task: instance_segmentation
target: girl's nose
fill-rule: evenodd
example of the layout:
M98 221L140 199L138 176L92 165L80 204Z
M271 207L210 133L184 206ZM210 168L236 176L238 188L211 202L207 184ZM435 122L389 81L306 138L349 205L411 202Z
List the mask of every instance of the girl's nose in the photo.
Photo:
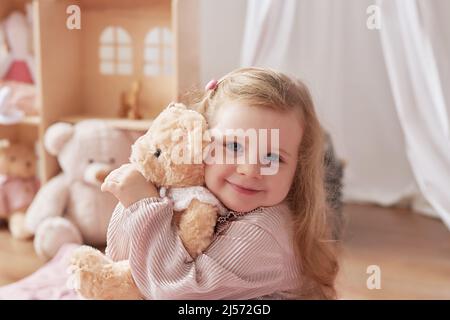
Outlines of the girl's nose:
M258 178L261 176L260 173L260 166L257 164L238 164L236 170L238 174L245 175L251 178Z

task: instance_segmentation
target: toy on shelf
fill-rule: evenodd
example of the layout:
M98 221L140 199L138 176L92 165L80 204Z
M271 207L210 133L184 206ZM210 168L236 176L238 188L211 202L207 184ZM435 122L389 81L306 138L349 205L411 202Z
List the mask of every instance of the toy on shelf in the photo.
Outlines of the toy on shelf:
M0 64L0 77L5 80L10 80L28 83L35 83L34 78L35 70L32 43L32 26L31 22L32 20L31 13L32 11L28 5L27 9L28 19L24 14L19 11L13 11L3 22L1 27L4 36L0 38L3 42L2 47L5 47L5 40L8 50L8 54L3 54Z
M156 118L147 133L138 139L132 148L131 161L135 165L145 178L155 184L160 190L161 196L168 196L174 202L174 222L178 227L178 233L188 253L194 259L206 249L212 242L218 215L226 214L226 210L210 191L204 187L204 165L202 159L203 152L211 140L205 133L207 128L206 121L200 113L187 109L184 105L176 104L168 107ZM114 262L99 251L87 246L82 246L75 251L72 259L73 285L84 298L95 299L139 299L141 295L132 278L129 264L127 260ZM184 161L180 162L173 158L175 153L183 150Z
M73 125L66 123L56 123L49 127L44 136L45 149L51 154L57 157L62 172L43 185L26 212L26 226L35 235L34 246L38 255L47 259L52 258L63 244L68 243L87 244L101 246L105 244L107 227L113 210L117 202L112 195L101 192L100 187L104 179L110 171L127 162L130 148L133 141L131 136L126 132L112 128L102 121L86 120Z
M140 111L139 100L139 96L141 89L141 82L138 80L134 80L131 84L130 88L126 91L122 92L121 97L121 104L119 112L119 117L125 117L129 119L135 120L142 119L142 115Z
M35 116L40 115L36 105L36 89L34 85L15 81L0 81L0 124L6 124L4 125L19 123L25 116Z
M0 142L0 219L8 221L10 231L15 238L24 239L31 237L32 234L24 227L24 219L26 210L32 201L39 187L39 183L36 177L36 155L32 148L22 144L12 143L5 139Z
M35 116L39 113L36 106L35 99L36 93L34 85L35 70L32 41L33 36L32 31L32 11L31 4L27 4L25 8L26 15L19 11L13 11L1 22L0 29L0 78L2 79L0 83L0 123L5 125L19 123L25 116Z

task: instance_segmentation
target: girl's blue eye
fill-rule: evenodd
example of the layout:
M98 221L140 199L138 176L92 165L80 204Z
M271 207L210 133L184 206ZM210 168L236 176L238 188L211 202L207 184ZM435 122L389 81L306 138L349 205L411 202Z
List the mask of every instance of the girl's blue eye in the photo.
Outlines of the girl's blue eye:
M227 149L232 150L230 151L238 152L242 151L242 145L237 142L230 142L226 144Z
M272 153L268 153L266 157L266 159L272 162L279 162L280 160L280 158L278 154Z

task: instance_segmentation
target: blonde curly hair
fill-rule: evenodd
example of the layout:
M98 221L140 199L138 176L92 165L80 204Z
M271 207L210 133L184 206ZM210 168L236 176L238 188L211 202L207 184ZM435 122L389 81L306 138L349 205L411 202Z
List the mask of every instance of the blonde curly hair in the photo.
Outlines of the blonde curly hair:
M299 150L297 166L295 176L286 199L294 216L294 235L293 240L296 251L296 257L302 273L296 294L299 298L326 299L336 299L335 281L338 271L337 246L336 241L332 238L333 225L332 219L327 219L330 213L327 204L324 183L324 133L317 117L309 90L301 81L274 70L263 68L242 68L229 73L222 78L199 99L194 108L205 115L210 125L214 124L214 117L218 109L222 107L225 102L234 101L245 102L257 107L268 108L282 112L294 111L298 113L304 131Z

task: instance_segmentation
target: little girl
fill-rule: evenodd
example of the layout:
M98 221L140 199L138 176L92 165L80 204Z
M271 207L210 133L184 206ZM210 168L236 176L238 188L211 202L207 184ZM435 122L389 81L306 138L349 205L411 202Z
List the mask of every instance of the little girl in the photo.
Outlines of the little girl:
M338 268L327 212L323 173L323 132L317 119L309 92L302 83L278 72L257 68L247 68L237 70L208 85L204 98L197 104L197 109L205 114L214 135L214 141L222 141L213 148L222 148L226 154L245 161L223 162L206 161L205 177L206 187L229 209L231 219L218 227L215 239L205 252L194 260L189 256L171 223L173 210L171 202L166 198L160 198L154 186L147 182L130 164L119 168L106 179L102 189L113 193L120 201L110 222L106 252L115 261L129 259L133 277L142 294L149 299L246 299L265 298L274 299L311 298L328 299L335 298L334 282ZM278 142L269 141L270 148L260 148L260 144L252 147L238 136L224 139L218 135L233 129L258 129L278 130ZM275 174L262 174L262 169L275 163L277 170ZM265 160L253 162L247 160L251 157Z

